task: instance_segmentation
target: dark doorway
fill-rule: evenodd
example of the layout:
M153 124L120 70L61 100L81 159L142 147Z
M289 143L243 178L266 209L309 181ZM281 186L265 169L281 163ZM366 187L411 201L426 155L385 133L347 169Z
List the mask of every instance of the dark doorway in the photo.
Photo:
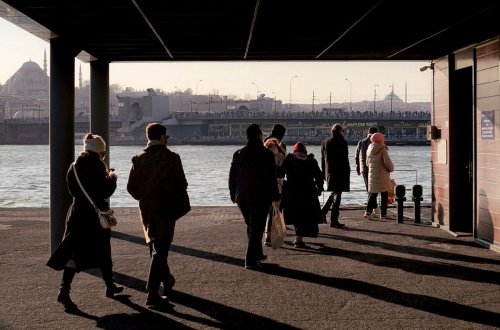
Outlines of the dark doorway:
M454 232L459 232L472 233L474 220L473 205L474 200L473 183L474 172L473 157L474 126L473 79L473 67L467 67L456 71L451 75L450 102L450 210L450 230Z

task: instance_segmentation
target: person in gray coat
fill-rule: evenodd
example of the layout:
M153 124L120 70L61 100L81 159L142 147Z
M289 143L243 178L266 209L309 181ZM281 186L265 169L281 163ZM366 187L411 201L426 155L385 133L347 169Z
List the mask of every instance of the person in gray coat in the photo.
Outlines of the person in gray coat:
M376 133L371 136L372 143L368 146L366 163L369 169L368 176L368 200L364 217L371 220L374 220L373 211L375 206L378 193L381 192L381 209L380 218L387 218L388 192L390 188L390 173L394 171L394 166L388 152L388 149L384 142L384 136L380 133Z
M325 220L328 212L331 206L331 221L330 226L333 228L343 228L345 225L339 222L339 209L341 201L342 192L346 192L350 191L350 166L348 154L348 145L343 135L344 131L341 125L337 123L332 128L332 137L323 141L321 147L321 166L324 177L327 183L327 191L332 192L322 208L322 213Z

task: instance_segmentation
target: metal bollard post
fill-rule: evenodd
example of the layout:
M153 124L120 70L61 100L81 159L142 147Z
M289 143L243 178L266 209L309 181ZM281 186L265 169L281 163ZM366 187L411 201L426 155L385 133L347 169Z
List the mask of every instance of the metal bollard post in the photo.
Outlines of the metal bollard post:
M423 190L421 185L414 185L412 189L412 200L414 203L414 222L417 223L421 223L421 215L420 202L424 199L422 198L423 192Z
M395 193L396 197L395 199L397 202L397 222L399 223L403 223L403 202L406 201L405 192L406 194L406 189L404 185L397 185L395 189Z

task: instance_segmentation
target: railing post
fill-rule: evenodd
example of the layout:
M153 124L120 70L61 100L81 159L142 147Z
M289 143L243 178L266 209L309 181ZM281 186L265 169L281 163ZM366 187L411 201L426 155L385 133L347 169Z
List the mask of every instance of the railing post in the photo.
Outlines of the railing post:
M414 185L412 189L412 200L414 203L414 222L417 223L421 223L421 216L420 201L422 201L423 190L421 185Z
M406 201L405 192L406 194L406 189L404 185L397 185L395 189L395 192L397 204L397 222L399 223L403 223L403 202Z

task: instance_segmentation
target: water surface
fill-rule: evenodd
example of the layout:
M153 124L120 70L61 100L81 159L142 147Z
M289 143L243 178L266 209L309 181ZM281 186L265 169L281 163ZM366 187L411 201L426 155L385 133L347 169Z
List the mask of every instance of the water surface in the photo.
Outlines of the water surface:
M0 174L0 207L49 207L49 145L22 146L0 145L0 163L2 167ZM170 149L178 153L181 157L189 186L188 191L192 206L221 206L232 205L229 196L227 181L232 156L234 152L243 146L200 146L187 145L183 146L171 146ZM404 184L407 189L407 195L411 193L412 186L416 184L422 185L424 193L424 202L431 202L431 165L430 161L431 151L430 146L389 146L389 152L396 169L392 176L398 184ZM111 159L111 167L115 168L118 178L118 187L111 200L113 207L124 207L135 206L139 204L126 192L126 184L132 156L141 150L142 146L112 146L110 151ZM362 204L366 202L366 193L362 177L356 175L354 158L355 152L355 146L349 146L349 154L351 166L351 192L343 194L343 203ZM308 152L315 154L320 162L320 146L308 146ZM78 144L75 148L75 157L79 152L82 146ZM292 146L288 146L288 151L292 151ZM319 197L322 202L324 197Z

